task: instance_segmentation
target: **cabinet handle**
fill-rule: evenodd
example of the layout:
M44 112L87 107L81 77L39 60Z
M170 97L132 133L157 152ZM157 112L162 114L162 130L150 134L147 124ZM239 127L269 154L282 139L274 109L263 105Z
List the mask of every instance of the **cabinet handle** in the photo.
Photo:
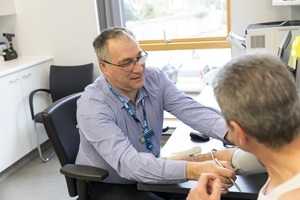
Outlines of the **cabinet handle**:
M23 77L21 78L26 78L32 75L30 72L29 74L21 76Z
M18 81L20 79L16 78L15 80L11 80L10 79L9 84L12 84Z

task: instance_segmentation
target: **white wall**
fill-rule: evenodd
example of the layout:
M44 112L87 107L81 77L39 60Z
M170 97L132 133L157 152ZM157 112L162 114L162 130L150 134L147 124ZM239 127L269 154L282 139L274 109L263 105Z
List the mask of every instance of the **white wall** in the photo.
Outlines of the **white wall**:
M49 1L33 0L14 0L17 12L17 14L12 16L0 16L0 33L7 32L15 33L17 37L13 38L16 49L20 55L53 55L55 64L76 64L88 62L94 62L97 67L97 60L92 45L92 41L97 35L96 15L95 13L94 0L53 0ZM272 0L231 0L231 14L232 20L231 22L232 30L240 35L244 35L245 28L249 24L271 21L296 19L300 19L300 6L272 6ZM240 49L233 49L234 56L241 53Z
M13 39L14 46L20 56L51 55L54 57L54 64L67 65L84 64L82 63L93 62L97 66L97 61L92 45L92 42L97 35L97 25L94 0L63 0L65 1L57 0L46 1L36 0L14 0L17 14L14 16L8 16L0 17L0 33L5 32L12 32L16 35Z
M266 22L276 21L291 20L300 19L299 15L295 14L300 12L300 6L293 6L291 9L291 6L272 6L272 0L231 0L231 27L232 31L233 31L239 35L244 36L247 25L252 24ZM244 52L237 48L233 48L233 55L234 57Z

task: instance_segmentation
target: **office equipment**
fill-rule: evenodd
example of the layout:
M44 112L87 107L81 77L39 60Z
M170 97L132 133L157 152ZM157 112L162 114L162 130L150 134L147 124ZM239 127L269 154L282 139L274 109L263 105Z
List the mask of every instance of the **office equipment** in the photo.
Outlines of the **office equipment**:
M296 76L296 84L298 91L299 94L300 92L300 58L299 58L295 60L295 66L296 64L295 70L296 68L295 72Z
M284 63L289 70L290 70L296 80L296 69L291 67L289 64L289 61L291 57L291 53L292 43L291 44L292 32L289 30L288 30L285 35L281 43L280 43L277 55L280 60Z
M76 165L75 162L79 146L80 139L79 132L77 126L76 113L77 103L76 105L77 99L81 96L81 92L72 94L57 101L51 105L42 112L42 117L47 134L52 145L58 157L61 166L60 172L65 176L69 194L72 198L78 195L79 200L88 200L88 181L102 181L109 175L107 171L103 169L89 166L80 165Z
M194 131L194 130L190 132L191 141L192 140L196 142L204 142L209 141L209 137L204 134L197 131Z
M6 50L6 43L1 41L0 42L0 53L2 57L2 52L5 48Z
M228 36L226 41L242 50L245 50L246 48L246 39L243 37L238 35L232 31L231 31Z
M15 35L10 33L3 33L3 36L6 37L9 42L10 45L9 48L4 49L2 52L3 58L4 56L5 61L9 61L10 60L15 59L19 56L18 55L14 48L13 49L12 37L16 36Z
M277 55L284 64L288 65L288 64L290 57L292 44L291 42L292 34L291 30L288 30L285 35L281 43L280 43Z
M288 30L291 30L292 34L292 36L291 40L293 41L296 36L300 34L300 20L288 20L284 21L279 21L260 23L255 24L251 24L247 26L245 31L246 39L246 52L258 49L260 49L268 51L273 54L276 55L278 51L278 47L280 44L283 38ZM290 61L289 65L292 66Z
M281 43L279 46L278 53L277 55L281 60L293 74L298 91L300 92L300 80L299 59L300 59L297 55L299 54L300 50L300 49L298 50L295 46L294 48L294 44L300 44L300 42L297 43L297 38L300 38L298 35L292 44L292 34L290 30L288 30ZM289 64L292 59L292 61L293 65L291 67ZM292 51L292 47L293 45L293 49ZM299 51L297 54L297 50Z
M292 44L292 49L291 54L293 58L294 62L294 67L292 68L296 69L297 59L300 59L300 35L298 36L296 36L296 37Z
M40 112L35 113L34 106L34 97L38 92L42 92L50 95L52 102L54 102L66 96L74 93L83 91L85 87L89 84L93 82L93 62L88 64L73 66L64 66L52 65L50 66L49 89L44 88L36 89L31 92L29 96L29 103L31 114L32 120L34 120L35 124L39 123L44 124ZM39 133L36 133L37 141L37 148L41 159L46 162L53 154L48 157L44 157L42 154L41 145L39 141Z

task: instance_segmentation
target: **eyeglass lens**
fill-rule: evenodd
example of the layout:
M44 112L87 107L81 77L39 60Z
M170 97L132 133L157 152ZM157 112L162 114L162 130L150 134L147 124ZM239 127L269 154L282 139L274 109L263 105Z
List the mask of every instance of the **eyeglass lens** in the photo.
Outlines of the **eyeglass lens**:
M135 66L137 62L141 65L145 64L147 59L147 54L146 54L142 56L135 61L129 63L125 65L124 66L124 70L129 71L133 70L133 69Z

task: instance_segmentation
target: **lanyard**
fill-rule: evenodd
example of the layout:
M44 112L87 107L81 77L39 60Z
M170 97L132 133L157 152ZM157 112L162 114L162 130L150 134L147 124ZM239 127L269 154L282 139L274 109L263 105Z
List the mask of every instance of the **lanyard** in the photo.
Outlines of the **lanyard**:
M126 101L117 94L114 90L109 82L107 81L109 88L118 98L122 103L124 106L126 110L135 121L143 127L144 133L140 138L141 143L146 141L146 146L148 150L151 150L153 146L149 138L153 136L154 134L153 130L148 130L147 118L146 116L145 105L145 101L143 96L141 100L142 102L143 116L144 120L143 123L139 120L132 110L131 108Z
M134 113L131 108L126 101L119 96L113 89L110 83L108 82L107 82L110 89L113 93L117 96L124 106L126 110L135 121L143 127L145 133L146 132L148 131L148 127L146 115L145 108L145 101L143 96L142 99L142 105L144 121L143 123L138 119Z

